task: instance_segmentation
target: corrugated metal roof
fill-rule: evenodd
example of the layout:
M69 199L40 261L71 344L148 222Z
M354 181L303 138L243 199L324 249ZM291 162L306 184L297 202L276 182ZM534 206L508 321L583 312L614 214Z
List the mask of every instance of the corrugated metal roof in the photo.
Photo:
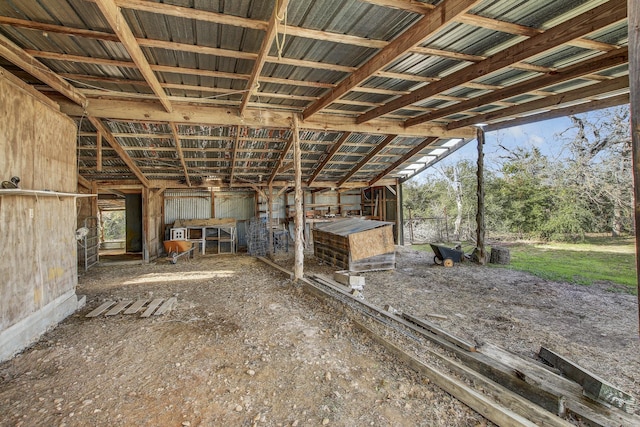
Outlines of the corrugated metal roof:
M394 223L372 220L368 220L357 218L349 218L345 219L342 219L331 222L317 224L315 228L321 231L326 232L344 237L353 234L369 230L386 226L392 226Z
M415 53L408 50L377 69L387 73L379 75L374 71L359 84L361 89L348 91L319 112L315 117L348 122L422 87L444 81L440 92L381 115L386 120L400 121L483 96L496 89L531 80L628 45L627 21L619 20L569 42L492 72L471 74L467 82L446 85L449 76L526 39L604 3L608 0L483 0L465 15L495 20L491 26L475 20L452 19L418 44L434 54ZM158 6L153 12L141 10L136 2L122 4L123 22L139 40L145 57L172 103L181 106L221 106L234 115L246 94L248 80L254 69L276 1L148 0ZM364 0L290 0L285 22L279 24L283 61L277 61L277 43L272 43L258 81L259 86L248 102L250 114L287 116L291 111L301 112L331 91L352 73L376 55L385 44L404 34L423 17L402 7L414 7L418 2L399 2L395 8L376 5ZM30 53L91 98L137 100L157 104L157 96L143 77L95 3L83 0L8 0L0 3L0 18L7 17L41 25L54 25L50 31L20 23L0 23L0 33ZM272 175L272 169L292 160L292 151L283 151L291 135L281 120L278 129L240 126L246 134L236 142L234 125L201 126L186 118L178 126L179 141L174 141L170 127L119 120L104 121L139 169L152 178L183 179L185 174L176 145L181 145L188 174L195 179L210 176L231 180L231 172L255 183ZM358 171L352 169L386 136L355 132L318 174L317 181L330 184L352 171L353 179L367 181L404 156L425 137L412 140L399 138ZM87 120L77 119L84 136L77 138L83 176L127 178L135 176L105 143L103 156L104 172L89 171L96 149L90 133L95 131ZM339 132L323 133L303 128L303 179L308 180L339 138ZM479 112L508 109L494 100L481 106L449 113L430 122L436 127ZM580 76L541 88L554 94L601 82ZM591 73L618 77L629 72L625 63ZM502 100L520 105L543 96L524 93ZM285 168L274 176L279 180L292 180L292 170ZM186 8L178 14L162 9L166 4ZM73 29L94 31L93 35L72 35ZM501 22L518 24L520 29L499 26ZM425 5L442 3L438 0L422 1ZM230 21L228 17L239 18L241 24ZM33 84L34 79L26 75L25 80ZM471 56L453 58L457 53ZM219 15L205 17L209 11Z

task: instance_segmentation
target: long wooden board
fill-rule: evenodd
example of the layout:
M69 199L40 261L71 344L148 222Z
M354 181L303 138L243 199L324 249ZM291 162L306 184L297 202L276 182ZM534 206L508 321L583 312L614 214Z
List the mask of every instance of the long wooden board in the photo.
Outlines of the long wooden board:
M430 322L426 320L415 317L404 312L402 315L403 318L424 328L432 332L437 335L442 337L448 341L467 351L475 352L477 348L473 345L441 329L437 326Z
M486 418L500 426L535 426L541 424L534 422L538 420L529 420L502 405L493 399L478 392L468 386L462 381L450 376L446 375L435 368L425 364L416 358L376 334L358 322L357 326L368 333L374 340L396 355L400 359L412 368L428 378L435 384Z
M164 314L169 311L173 309L173 308L177 302L177 298L173 297L167 300L155 311L154 315L156 316Z
M135 314L139 311L141 310L141 309L148 300L146 299L139 299L130 306L129 308L125 310L124 314Z
M152 314L156 309L162 303L164 299L162 298L157 298L159 299L154 299L147 307L147 308L140 317L150 317Z
M90 318L99 316L102 313L115 304L115 301L106 301L98 307L89 313L85 316Z
M130 304L131 304L131 300L127 300L119 302L115 307L114 307L106 313L105 312L105 316L113 316L118 314Z
M573 362L548 349L541 347L539 353L539 357L559 370L568 378L581 385L587 397L605 402L621 409L628 413L633 414L638 407L638 402L630 395L618 389L614 386Z

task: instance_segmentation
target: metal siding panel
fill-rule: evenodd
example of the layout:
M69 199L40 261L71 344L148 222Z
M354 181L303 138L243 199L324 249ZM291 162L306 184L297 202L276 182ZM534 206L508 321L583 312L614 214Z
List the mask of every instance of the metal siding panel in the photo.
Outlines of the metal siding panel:
M214 209L216 218L234 218L239 221L243 220L247 220L255 216L255 194L251 192L216 192L214 195Z
M165 192L165 224L171 224L177 219L207 219L211 217L211 194L207 191L190 190L186 191L169 190Z

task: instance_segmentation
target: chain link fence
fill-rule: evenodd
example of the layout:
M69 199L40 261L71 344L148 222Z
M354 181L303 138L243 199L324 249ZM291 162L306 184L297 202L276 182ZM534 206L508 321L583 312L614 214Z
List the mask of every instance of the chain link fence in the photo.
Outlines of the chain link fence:
M418 217L404 220L404 239L406 243L415 244L420 244L436 242L469 241L475 241L475 222L472 222L468 219L463 220L460 229L460 236L456 236L454 232L455 224L451 218L441 217L428 217L426 218Z

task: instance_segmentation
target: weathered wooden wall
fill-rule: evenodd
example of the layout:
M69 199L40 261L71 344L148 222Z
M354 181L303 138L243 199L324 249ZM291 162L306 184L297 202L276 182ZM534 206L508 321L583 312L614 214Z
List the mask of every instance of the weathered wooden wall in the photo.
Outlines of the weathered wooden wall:
M78 302L75 292L77 281L76 246L75 234L76 224L76 203L74 197L66 197L23 195L0 195L0 235L2 239L0 265L0 361L11 356L76 309ZM45 190L76 193L76 126L68 117L60 113L49 100L20 82L4 70L0 69L0 180L8 180L12 176L19 176L21 189Z
M148 221L148 227L145 231L146 241L146 245L148 252L149 259L157 258L163 250L164 231L163 222L163 212L164 198L161 190L154 189L150 189L143 194L143 199L145 216L144 221Z

